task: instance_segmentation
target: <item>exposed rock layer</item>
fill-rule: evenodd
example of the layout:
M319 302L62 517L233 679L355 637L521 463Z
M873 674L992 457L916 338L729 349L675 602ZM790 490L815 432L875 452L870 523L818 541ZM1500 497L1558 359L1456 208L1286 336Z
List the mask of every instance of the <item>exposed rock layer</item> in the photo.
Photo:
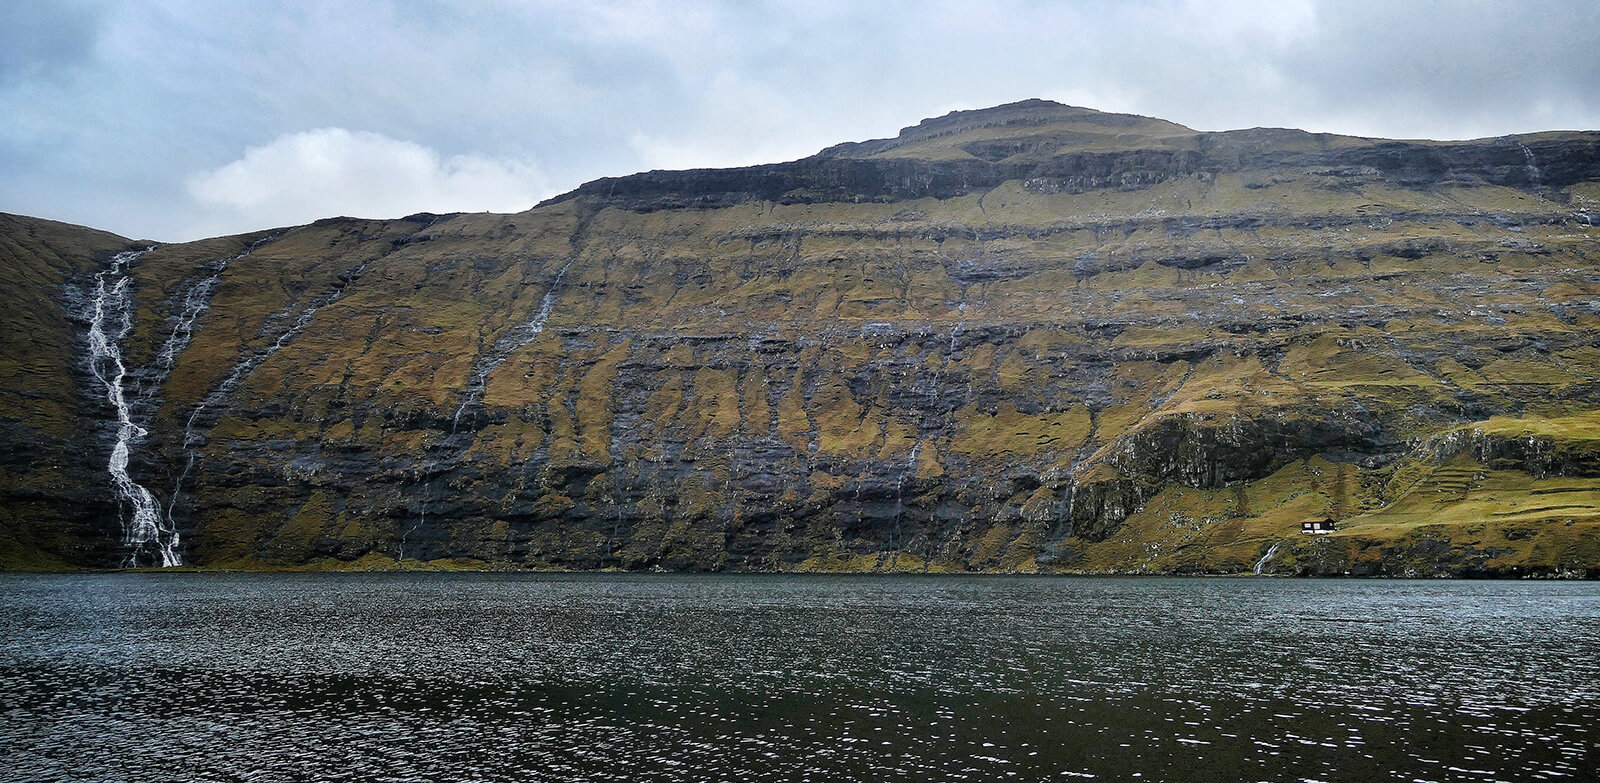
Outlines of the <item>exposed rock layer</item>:
M338 218L280 231L156 248L135 265L137 318L123 351L140 380L133 409L148 432L129 469L158 496L182 533L187 563L209 566L384 567L397 561L494 567L1249 572L1274 542L1291 540L1262 565L1265 573L1591 574L1600 568L1600 410L1599 134L1566 133L1466 142L1393 142L1269 129L1202 134L1163 121L1027 102L927 121L893 139L842 145L793 164L605 178L519 215L421 215L386 221ZM110 254L146 244L41 220L5 217L0 234L7 270L6 363L0 366L0 558L9 566L114 565L119 514L104 477L110 418L89 391L77 294ZM1339 518L1335 536L1298 537L1300 519ZM194 333L169 367L159 354L180 327ZM208 276L199 318L182 326Z

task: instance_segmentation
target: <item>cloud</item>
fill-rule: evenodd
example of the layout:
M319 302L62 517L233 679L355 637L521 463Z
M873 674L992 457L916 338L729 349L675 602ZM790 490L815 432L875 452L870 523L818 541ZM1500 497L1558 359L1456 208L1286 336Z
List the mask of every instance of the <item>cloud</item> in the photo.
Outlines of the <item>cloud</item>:
M707 88L693 105L698 130L670 129L659 135L643 129L635 131L629 139L629 148L646 169L678 169L739 166L795 159L812 154L820 149L784 95L759 83L752 82L726 69L707 78Z
M1595 128L1600 112L1600 5L1562 0L1524 0L1514 3L1423 1L1392 4L1386 0L1348 0L1319 7L1315 34L1279 59L1287 79L1305 92L1297 114L1320 113L1339 129L1372 135L1458 138L1561 128Z
M282 135L262 146L249 148L240 159L190 178L187 185L193 199L211 212L209 222L224 223L235 215L247 215L253 225L283 225L303 223L333 215L388 218L419 212L522 211L552 193L546 179L534 163L464 154L445 158L429 147L367 131L353 131L342 128L323 128Z
M752 0L272 0L223 4L193 0L57 0L15 3L0 32L0 208L165 240L239 231L336 214L394 215L420 210L512 209L591 179L656 167L725 166L796 158L839 142L887 136L932 115L1035 97L1165 118L1205 131L1271 125L1367 135L1453 138L1600 125L1600 5L1591 0L1017 0L820 0L804 3Z
M30 76L54 76L54 72L86 60L91 53L95 39L97 22L91 9L81 0L57 0L51 3L26 2L6 5L5 24L0 25L0 83Z

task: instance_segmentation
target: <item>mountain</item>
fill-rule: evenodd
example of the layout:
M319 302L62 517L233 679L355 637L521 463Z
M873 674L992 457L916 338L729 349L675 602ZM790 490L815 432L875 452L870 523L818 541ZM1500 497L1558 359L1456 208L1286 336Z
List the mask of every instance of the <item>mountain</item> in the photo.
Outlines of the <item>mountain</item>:
M1 217L0 564L13 569L181 564L217 568L565 568L569 569L1003 571L1600 576L1600 132L1557 132L1460 142L1378 140L1274 128L1202 133L1166 121L1032 101L929 119L894 138L838 145L796 162L731 169L652 172L593 181L524 213L329 219L285 229L165 246L28 217ZM1332 535L1301 535L1303 519L1336 519Z

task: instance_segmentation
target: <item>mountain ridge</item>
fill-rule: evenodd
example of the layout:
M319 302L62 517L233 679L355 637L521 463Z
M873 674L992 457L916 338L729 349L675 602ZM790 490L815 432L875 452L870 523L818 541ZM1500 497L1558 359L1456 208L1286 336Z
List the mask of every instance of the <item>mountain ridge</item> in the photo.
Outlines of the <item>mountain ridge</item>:
M1138 188L1176 177L1233 172L1262 165L1261 156L1273 156L1267 166L1361 167L1404 180L1414 186L1429 186L1461 177L1505 185L1526 184L1528 156L1536 154L1552 188L1573 184L1600 161L1600 132L1550 132L1457 142L1376 139L1284 129L1251 129L1204 133L1153 118L1102 112L1032 99L985 110L955 112L903 129L897 138L839 144L797 161L730 168L655 171L598 179L542 202L541 206L584 198L629 209L716 208L751 200L803 203L849 200L901 201L924 197L949 199L1018 179L1037 189L1076 192L1105 188ZM1144 127L1144 133L1086 133L1083 129ZM1018 128L1056 130L1017 136ZM1539 149L1533 151L1522 138L1532 139Z
M10 308L0 372L0 566L112 566L128 557L130 505L105 472L118 443L128 451L127 474L162 506L161 531L186 563L213 568L495 568L1527 575L1596 575L1600 565L1600 483L1592 417L1600 401L1600 297L1593 218L1600 204L1600 134L1587 132L1471 142L1395 142L1272 130L1198 132L1164 121L1030 101L927 120L890 139L839 145L792 163L599 179L521 213L348 218L159 247L44 220L0 218ZM125 427L106 397L113 359L125 365ZM1300 519L1337 517L1333 536L1298 536ZM86 359L95 322L115 334L98 360Z

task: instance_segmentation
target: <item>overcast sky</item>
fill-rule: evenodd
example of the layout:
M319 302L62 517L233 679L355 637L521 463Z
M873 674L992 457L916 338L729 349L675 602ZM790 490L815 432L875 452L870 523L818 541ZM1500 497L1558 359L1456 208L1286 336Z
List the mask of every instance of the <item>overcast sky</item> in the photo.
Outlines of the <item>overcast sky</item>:
M1037 96L1094 108L1157 116L1203 130L1272 126L1394 137L1467 138L1549 129L1600 129L1600 4L1590 0L1415 2L1394 0L1276 0L1124 2L678 2L575 0L428 2L421 0L0 0L0 209L100 227L132 237L176 241L345 215L395 217L419 211L517 211L589 179L656 168L739 165L798 158L837 142L889 136L925 117Z

